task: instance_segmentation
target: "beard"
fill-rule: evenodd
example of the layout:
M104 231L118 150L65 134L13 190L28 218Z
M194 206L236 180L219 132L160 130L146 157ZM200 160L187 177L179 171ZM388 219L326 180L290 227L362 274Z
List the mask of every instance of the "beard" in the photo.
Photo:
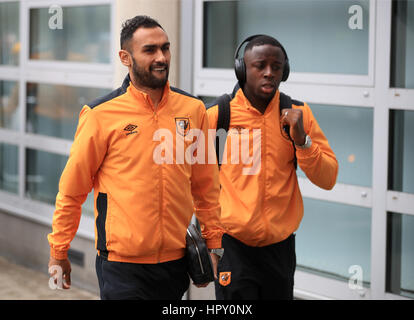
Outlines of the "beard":
M134 58L132 58L133 62L132 71L136 80L141 86L153 89L158 89L162 88L166 85L168 78L169 72L169 68L168 64L158 63L150 66L149 71L147 71L143 68L139 66L136 62ZM160 78L153 75L152 72L154 68L158 68L161 67L166 67L165 77Z

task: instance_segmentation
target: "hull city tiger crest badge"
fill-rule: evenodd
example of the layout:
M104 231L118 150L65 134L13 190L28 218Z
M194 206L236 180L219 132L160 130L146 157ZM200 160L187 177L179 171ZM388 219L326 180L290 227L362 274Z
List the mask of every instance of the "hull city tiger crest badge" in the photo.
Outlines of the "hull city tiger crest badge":
M177 133L178 133L183 136L186 136L188 133L190 129L190 122L189 118L181 117L177 117L176 119L175 117L176 129Z
M219 281L220 285L225 286L229 285L231 282L231 272L220 272L219 277Z

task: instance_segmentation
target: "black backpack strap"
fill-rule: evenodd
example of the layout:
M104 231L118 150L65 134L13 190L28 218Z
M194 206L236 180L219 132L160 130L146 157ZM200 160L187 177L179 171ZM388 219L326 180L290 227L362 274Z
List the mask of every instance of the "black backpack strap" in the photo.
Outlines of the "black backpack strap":
M219 169L221 165L228 132L230 124L230 102L235 96L240 87L237 82L231 94L224 94L216 99L205 107L208 109L218 104L218 117L216 129L216 138L215 143L216 153Z
M216 141L215 145L216 149L216 153L219 167L220 168L224 151L225 146L230 123L230 102L232 98L229 94L224 94L217 99L218 108L218 116L216 132Z
M280 107L280 114L282 110L283 109L288 109L292 108L292 102L291 97L281 92L280 93L280 104L279 109ZM290 135L290 129L288 125L287 125L283 127L283 129L289 137L290 141L291 140L294 150L294 163L295 171L297 168L297 163L296 150L294 142Z

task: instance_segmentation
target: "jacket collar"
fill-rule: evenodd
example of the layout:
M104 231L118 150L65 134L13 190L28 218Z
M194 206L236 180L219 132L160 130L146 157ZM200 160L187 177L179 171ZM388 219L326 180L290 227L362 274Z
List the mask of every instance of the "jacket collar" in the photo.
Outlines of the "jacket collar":
M125 92L126 92L128 87L130 86L130 82L131 80L129 74L129 72L124 79L122 84L121 87L122 91Z
M241 106L245 108L251 112L256 113L262 115L261 112L254 108L250 102L244 94L242 88L238 89L235 98L235 102ZM280 93L279 89L278 89L269 103L264 114L265 115L269 114L271 112L275 109L278 110L279 108L279 101Z
M152 105L152 102L148 94L134 87L131 80L129 73L128 73L125 78L121 86L123 91L125 92L128 90L138 99L143 99ZM170 90L169 80L164 87L163 94L160 102L157 107L162 107L167 100Z

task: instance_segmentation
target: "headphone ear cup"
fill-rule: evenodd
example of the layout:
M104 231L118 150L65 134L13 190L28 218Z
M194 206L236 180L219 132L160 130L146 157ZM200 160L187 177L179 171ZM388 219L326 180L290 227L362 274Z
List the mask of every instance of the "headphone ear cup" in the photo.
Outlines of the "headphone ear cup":
M240 83L244 83L246 78L245 67L244 59L242 58L238 58L236 59L235 60L235 66L234 66L236 77Z
M287 80L289 76L290 70L289 60L287 58L285 62L282 78L281 81L285 81Z

